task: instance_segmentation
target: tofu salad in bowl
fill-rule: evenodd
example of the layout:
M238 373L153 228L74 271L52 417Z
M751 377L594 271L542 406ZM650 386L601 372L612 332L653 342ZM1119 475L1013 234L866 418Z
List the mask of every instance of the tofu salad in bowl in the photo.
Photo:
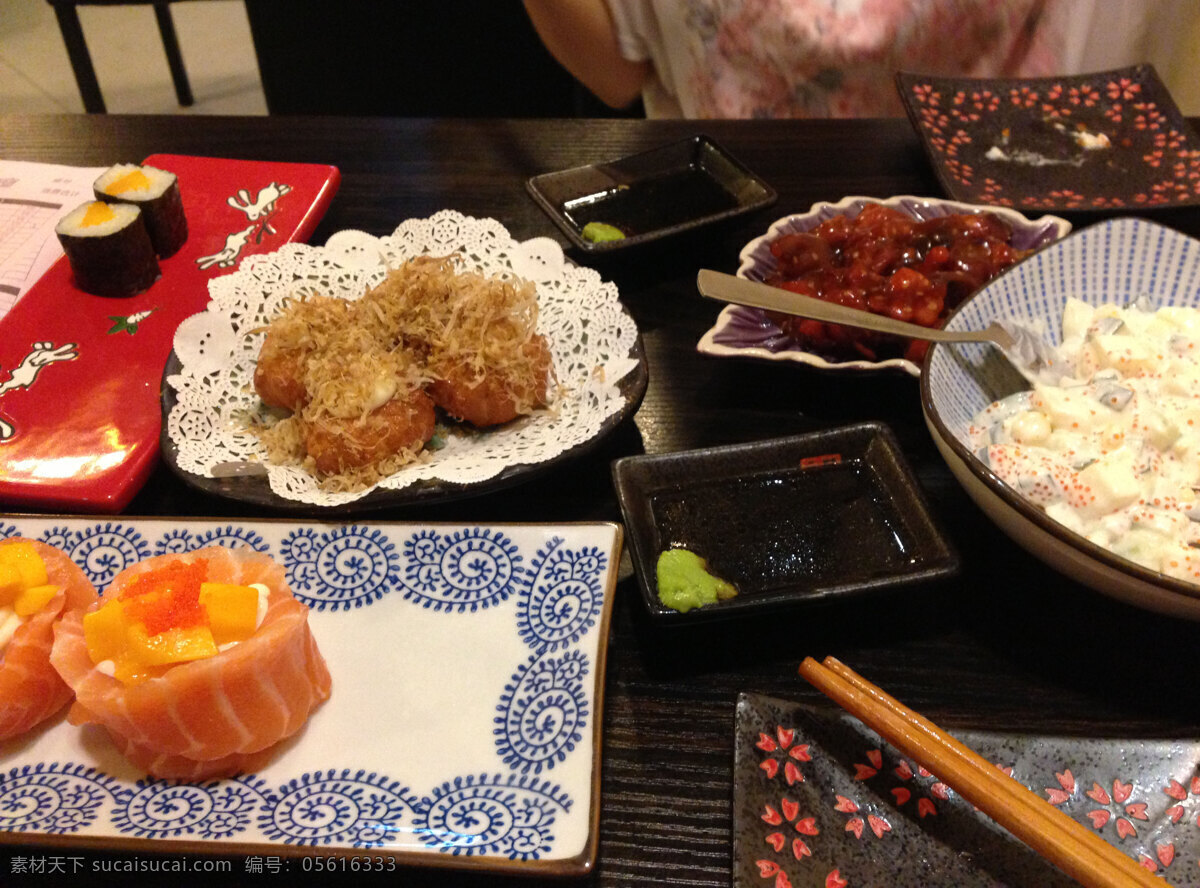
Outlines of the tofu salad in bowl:
M985 286L947 322L947 329L980 329L993 320L1014 321L1037 329L1057 348L1058 367L1031 384L993 349L979 345L933 347L922 375L922 402L929 430L952 472L985 513L1018 543L1070 577L1130 604L1200 620L1200 341L1200 242L1152 222L1124 217L1090 226L1047 248Z

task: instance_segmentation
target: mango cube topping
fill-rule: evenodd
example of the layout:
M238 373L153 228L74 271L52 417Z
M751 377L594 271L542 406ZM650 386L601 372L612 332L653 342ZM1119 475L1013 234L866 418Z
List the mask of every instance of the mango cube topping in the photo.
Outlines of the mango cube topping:
M165 666L213 656L218 652L211 630L204 626L174 627L151 636L139 624L133 624L127 635L128 650L138 660L148 666Z
M45 565L33 544L27 541L18 541L0 546L0 564L16 571L22 588L30 586L43 585L49 581Z
M11 607L19 617L27 617L42 609L57 593L60 587L49 583L45 563L29 541L18 541L0 546L0 607Z
M28 617L40 611L60 590L59 585L49 584L28 587L18 594L13 604L14 611L21 617Z
M258 606L258 590L252 587L229 584L205 582L200 587L199 601L208 616L212 635L218 644L242 640L251 636L257 626Z
M133 580L114 598L83 617L84 634L89 656L95 664L112 661L114 676L126 683L146 680L174 665L217 655L222 645L244 641L257 630L259 591L257 587L204 581L204 564L176 564L142 574Z
M20 592L23 587L21 576L16 567L0 560L0 601L10 601Z
M115 213L108 204L98 201L90 203L80 223L82 227L92 227L110 222L115 217Z
M113 194L120 194L130 191L147 189L150 185L149 177L143 172L135 169L109 184L107 191Z

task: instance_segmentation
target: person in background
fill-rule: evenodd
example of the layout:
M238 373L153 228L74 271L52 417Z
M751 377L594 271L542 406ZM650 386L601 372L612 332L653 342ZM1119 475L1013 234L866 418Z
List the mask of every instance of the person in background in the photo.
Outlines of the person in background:
M551 54L605 104L621 109L642 96L648 117L729 118L844 117L898 116L903 114L893 79L898 70L940 75L990 77L1031 77L1075 74L1149 61L1163 74L1180 67L1186 85L1198 81L1194 51L1199 5L1189 0L523 0L530 19ZM1181 51L1190 56L1182 67L1175 62Z

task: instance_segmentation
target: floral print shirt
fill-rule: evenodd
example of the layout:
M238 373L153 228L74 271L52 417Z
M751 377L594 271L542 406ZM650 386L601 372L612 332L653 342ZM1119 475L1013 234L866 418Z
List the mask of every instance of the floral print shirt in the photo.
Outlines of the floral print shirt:
M903 115L893 77L898 70L941 75L1030 77L1060 73L1070 0L607 0L625 58L652 61L656 76L644 92L648 117L728 118L855 117Z

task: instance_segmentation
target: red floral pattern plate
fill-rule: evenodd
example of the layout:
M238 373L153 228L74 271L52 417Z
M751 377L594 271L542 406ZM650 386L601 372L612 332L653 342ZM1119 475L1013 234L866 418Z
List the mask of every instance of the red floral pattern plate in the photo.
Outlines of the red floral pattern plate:
M742 694L737 707L734 804L734 888L850 888L952 885L961 888L1036 885L1040 888L1070 888L1077 885L927 771L892 748L859 721L835 708L806 706L754 694ZM955 735L1008 774L1140 862L1171 885L1195 886L1200 868L1200 775L1200 743L1175 740L1122 740L956 731Z
M1040 211L1112 211L1200 204L1200 143L1151 65L1138 66L1070 77L1023 79L940 78L900 72L896 82L906 110L947 193L958 200Z
M207 280L232 270L245 256L274 250L284 243L308 238L327 208L340 181L340 172L332 166L235 160L175 155L152 155L143 162L177 174L190 234L179 252L160 262L162 275L148 290L131 298L115 299L89 295L76 288L65 257L56 262L0 322L0 503L52 510L99 512L119 512L148 478L158 456L160 427L159 384L177 325L184 319L202 310L208 301Z

